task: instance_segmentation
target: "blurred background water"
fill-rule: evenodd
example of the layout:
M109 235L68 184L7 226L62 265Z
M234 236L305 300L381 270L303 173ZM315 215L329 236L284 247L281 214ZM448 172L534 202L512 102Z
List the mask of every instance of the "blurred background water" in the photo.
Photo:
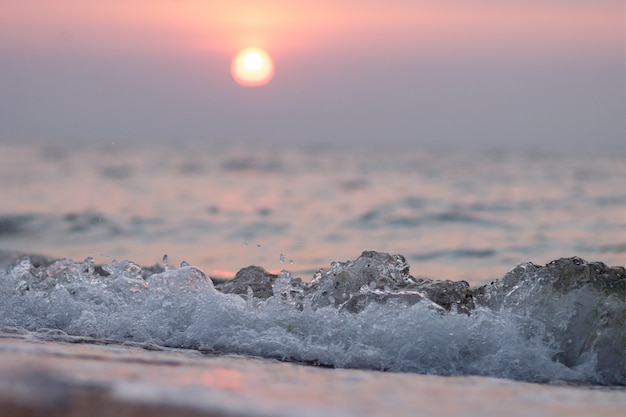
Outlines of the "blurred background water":
M82 260L90 255L98 262L128 259L147 266L159 262L165 253L174 264L184 260L217 277L230 277L241 268L255 263L271 271L286 269L308 281L318 268L327 268L332 261L356 258L364 249L404 254L414 276L468 281L475 285L500 277L519 262L530 261L541 264L560 257L576 256L613 265L626 264L626 163L623 153L587 149L513 150L421 147L407 144L347 145L318 144L276 145L233 144L129 145L112 143L107 145L0 145L0 249Z

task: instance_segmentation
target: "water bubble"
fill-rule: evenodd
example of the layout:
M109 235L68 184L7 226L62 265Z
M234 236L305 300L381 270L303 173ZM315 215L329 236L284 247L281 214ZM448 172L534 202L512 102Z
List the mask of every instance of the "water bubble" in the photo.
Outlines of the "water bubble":
M142 270L139 265L131 261L123 261L118 263L119 266L118 270L120 270L124 276L136 279L140 279Z
M314 275L314 276L311 281L311 284L318 284L322 277L323 269L319 269Z
M94 263L94 259L91 257L87 257L83 262L81 266L83 272L89 275L93 274L95 270Z
M275 296L279 296L283 299L288 299L291 288L291 275L288 271L282 270L272 285L272 289Z

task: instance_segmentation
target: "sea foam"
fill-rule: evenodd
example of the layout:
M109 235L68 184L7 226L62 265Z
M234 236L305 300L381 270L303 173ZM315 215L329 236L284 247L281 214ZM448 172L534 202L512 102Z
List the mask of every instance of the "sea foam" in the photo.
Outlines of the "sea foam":
M596 384L624 385L624 330L625 292L624 267L611 268L577 258L560 259L542 267L527 262L512 269L504 278L474 289L464 282L427 280L413 277L403 256L366 251L355 260L333 263L328 270L320 270L308 284L284 271L275 276L258 267L243 268L232 281L214 281L199 269L185 263L179 269L168 265L145 268L126 260L98 266L89 258L82 262L63 259L37 265L28 256L17 260L0 273L0 328L36 332L41 337L80 336L102 341L132 342L213 352L240 353L327 366L452 375L485 375L537 382L572 381Z

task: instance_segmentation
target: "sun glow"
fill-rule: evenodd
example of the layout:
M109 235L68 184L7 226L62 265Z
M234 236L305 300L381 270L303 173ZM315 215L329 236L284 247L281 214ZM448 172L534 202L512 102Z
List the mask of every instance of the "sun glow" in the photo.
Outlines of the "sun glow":
M274 65L270 56L263 50L259 48L246 48L238 53L232 62L231 67L231 73L236 82L243 86L263 86L270 82L274 74Z

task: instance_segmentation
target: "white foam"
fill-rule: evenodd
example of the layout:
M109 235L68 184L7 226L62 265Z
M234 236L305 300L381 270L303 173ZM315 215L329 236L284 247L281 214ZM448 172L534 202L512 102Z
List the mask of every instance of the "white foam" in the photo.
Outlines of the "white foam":
M596 359L592 353L574 366L568 367L554 359L559 353L549 341L556 336L541 320L510 310L494 311L480 306L469 315L453 311L444 313L423 301L408 307L391 299L385 303L370 303L357 314L330 306L316 308L308 299L299 304L293 299L289 273L283 272L273 284L274 295L266 300L254 299L250 290L247 298L219 292L203 272L191 266L172 267L143 279L141 268L128 261L110 263L103 268L111 274L102 278L94 272L92 260L79 263L62 260L45 269L35 270L28 261L23 261L6 273L0 273L0 326L22 327L28 330L58 329L69 334L104 339L150 343L164 346L241 353L335 366L454 375L476 374L535 381L573 380L600 383L614 383L619 376L598 374L595 370ZM565 322L567 317L554 317Z

